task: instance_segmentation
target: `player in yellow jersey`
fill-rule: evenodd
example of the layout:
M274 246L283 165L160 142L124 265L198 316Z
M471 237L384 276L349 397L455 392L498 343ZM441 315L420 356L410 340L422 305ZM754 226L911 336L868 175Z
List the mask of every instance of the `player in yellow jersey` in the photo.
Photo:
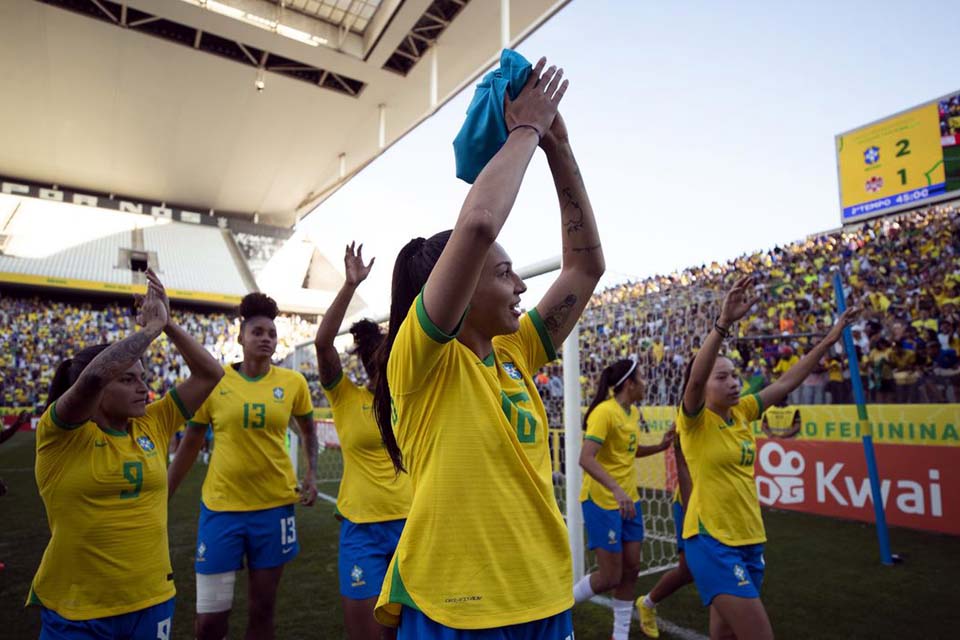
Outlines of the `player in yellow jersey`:
M575 324L605 268L600 240L590 203L557 107L568 85L553 66L544 73L545 59L540 59L517 98L504 106L509 139L482 171L467 196L453 230L410 241L399 253L394 268L389 329L375 382L375 413L385 445L397 469L406 468L413 483L413 501L396 553L385 578L375 614L383 624L399 625L398 638L419 640L491 638L553 640L572 640L572 567L568 536L553 490L546 414L533 380L537 370L555 358L555 350ZM525 315L519 311L520 296L526 289L497 238L513 206L527 166L539 145L545 151L560 201L564 266L543 299Z
M275 600L284 565L299 554L294 508L297 498L297 481L286 445L286 433L292 417L299 427L309 466L300 493L300 503L311 507L316 499L317 436L313 420L313 408L307 383L300 373L270 364L278 343L274 320L279 312L275 301L262 293L250 293L240 303L241 322L239 340L243 350L243 362L223 366L224 378L192 419L168 473L171 496L195 460L211 425L216 443L202 490L195 565L197 580L197 606L196 633L198 640L220 640L227 636L236 572L246 565L249 571L247 638L273 638Z
M613 640L628 640L644 535L643 509L640 502L634 462L635 458L653 455L666 450L672 442L675 432L668 429L659 444L650 446L638 444L641 416L636 403L642 401L645 388L636 359L621 359L604 368L599 379L596 394L586 413L583 424L586 431L579 460L580 465L586 473L583 478L580 499L588 540L588 548L596 552L599 567L596 572L586 575L574 585L574 598L577 603L585 601L597 594L614 589L613 609L614 613Z
M840 316L828 335L773 383L752 396L740 397L740 383L730 359L718 356L723 340L730 335L731 325L741 319L757 300L752 298L753 280L750 276L741 279L726 296L720 314L693 363L678 416L678 431L693 483L690 499L686 506L683 534L687 561L704 605L710 607L711 638L773 639L772 627L759 596L764 573L763 544L766 539L754 478L755 438L750 423L759 419L765 407L779 404L802 383L856 317L859 310L853 307Z
M792 438L800 432L802 421L800 409L795 406L774 406L766 408L762 416L761 427L765 435L770 438Z
M37 426L36 479L47 513L51 536L31 588L27 603L42 606L42 640L85 638L148 640L169 640L175 591L169 554L167 523L167 446L176 428L192 416L223 375L219 364L180 327L171 321L164 289L154 274L148 270L149 289L138 312L139 331L117 343L86 348L60 364L51 383L47 406ZM169 337L190 368L191 376L160 400L149 404L142 361L145 351L162 331Z
M337 516L341 522L338 552L338 571L345 626L349 639L395 638L395 629L381 626L374 617L374 607L389 563L395 551L412 500L412 492L408 474L397 474L383 446L380 433L373 415L373 395L367 386L359 386L345 376L334 340L357 288L368 276L375 259L364 265L361 246L346 246L344 261L345 282L325 314L316 334L315 344L322 386L331 406L343 457L343 471L337 499ZM356 351L371 382L376 372L375 356L384 339L379 326L367 319L351 325Z

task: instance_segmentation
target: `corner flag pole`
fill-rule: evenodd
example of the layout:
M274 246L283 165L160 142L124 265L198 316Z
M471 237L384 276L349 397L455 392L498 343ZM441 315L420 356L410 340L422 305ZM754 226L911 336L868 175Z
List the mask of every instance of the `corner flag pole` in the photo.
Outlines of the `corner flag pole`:
M894 565L890 547L889 536L873 441L873 430L868 418L859 365L850 327L843 329L843 342L849 366L851 382L859 420L867 424L862 440L870 484L872 501L874 506L876 527L882 565ZM846 309L845 297L840 273L834 273L834 289L838 311L841 315Z

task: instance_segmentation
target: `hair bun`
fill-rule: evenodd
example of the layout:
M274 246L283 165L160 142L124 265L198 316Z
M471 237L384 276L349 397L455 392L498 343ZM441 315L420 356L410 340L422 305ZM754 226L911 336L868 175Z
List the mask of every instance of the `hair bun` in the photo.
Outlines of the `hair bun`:
M255 317L266 317L273 321L278 314L278 307L276 301L272 298L261 292L256 292L245 295L239 306L239 313L242 320L245 321Z

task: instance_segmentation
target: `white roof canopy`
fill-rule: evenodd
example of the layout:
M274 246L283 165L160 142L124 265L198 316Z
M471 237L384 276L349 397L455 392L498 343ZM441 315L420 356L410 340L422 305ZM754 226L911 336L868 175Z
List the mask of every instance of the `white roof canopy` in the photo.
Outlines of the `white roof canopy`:
M493 63L504 43L516 44L569 0L273 0L5 0L0 3L0 48L5 86L0 104L0 175L106 193L115 193L205 211L214 210L280 226L291 226ZM507 8L509 29L502 29L502 9Z

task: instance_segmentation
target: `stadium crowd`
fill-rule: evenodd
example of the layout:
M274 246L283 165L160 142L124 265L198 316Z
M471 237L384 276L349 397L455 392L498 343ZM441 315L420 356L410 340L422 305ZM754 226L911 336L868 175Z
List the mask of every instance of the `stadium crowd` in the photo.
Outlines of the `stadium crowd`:
M602 367L619 357L636 357L648 382L646 404L676 404L685 364L696 352L719 312L722 296L738 273L753 273L761 284L759 303L726 345L743 379L745 392L766 385L791 366L832 325L834 318L833 274L842 265L848 304L862 304L866 311L852 332L860 360L860 371L870 403L926 403L957 402L960 391L960 208L933 207L897 218L878 219L851 230L828 233L766 251L615 286L596 294L581 321L582 382L584 397L591 396ZM97 306L5 295L0 298L0 405L8 407L37 407L43 405L54 362L91 344L114 340L132 330L133 316L128 307L116 303ZM221 362L234 362L241 358L236 338L240 322L227 313L206 313L175 309L177 319ZM852 403L849 368L839 347L789 400L794 404ZM149 362L150 388L159 395L184 374L184 363L161 339ZM280 343L276 355L281 360L297 345L313 341L316 323L294 314L277 318ZM536 378L551 415L562 416L562 364L546 367ZM346 374L362 385L367 380L358 359L343 355ZM311 383L317 380L316 364L310 357L299 366ZM312 384L316 405L325 405L318 384Z
M671 274L623 284L596 294L582 321L581 342L584 393L589 395L603 366L617 358L636 356L649 382L646 403L676 405L685 363L695 354L719 312L723 294L738 276L748 272L757 276L760 301L728 343L728 354L739 368L745 392L765 386L789 368L834 322L833 274L842 267L847 305L862 304L864 312L852 331L868 401L876 403L956 402L960 392L960 332L960 208L934 207L900 217L872 220L856 229L827 233L785 246L744 255L722 264L716 262ZM839 346L789 399L792 404L852 403L849 368L842 350Z
M114 342L134 330L134 315L131 306L117 303L103 305L79 304L33 297L16 297L4 293L0 298L0 406L35 408L39 414L45 404L47 390L56 365L62 358L71 356L86 347L105 342ZM218 312L202 313L190 310L173 309L174 318L220 362L234 362L242 359L241 348L236 340L240 321L231 314ZM162 335L148 354L148 385L157 398L188 374L188 369L176 350L168 348L166 336ZM281 359L291 352L296 344L312 340L316 325L299 315L284 315L277 318L278 340L277 357Z

